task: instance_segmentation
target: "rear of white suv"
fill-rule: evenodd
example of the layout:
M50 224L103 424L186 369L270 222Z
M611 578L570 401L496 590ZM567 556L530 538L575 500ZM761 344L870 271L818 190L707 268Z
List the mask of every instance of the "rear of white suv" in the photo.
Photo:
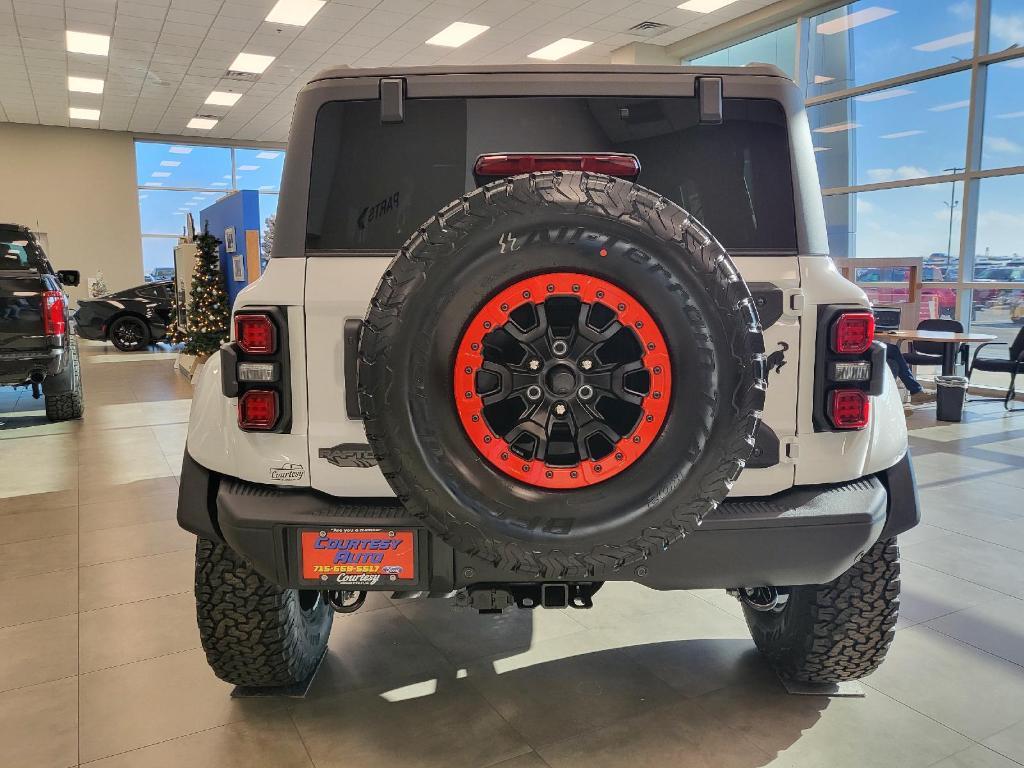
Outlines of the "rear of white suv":
M283 684L307 674L330 628L328 604L349 606L368 590L449 595L474 608L587 606L604 580L631 580L659 589L718 587L738 590L757 645L788 674L804 680L844 680L868 674L880 663L893 633L898 591L895 535L916 524L918 513L901 407L864 293L840 277L829 259L809 134L797 89L772 68L696 70L526 67L522 68L324 73L299 96L285 170L274 254L266 273L235 302L233 341L211 358L197 387L182 479L179 521L201 538L196 570L201 629L223 618L223 569L240 569L267 583L264 595L305 639L290 651L205 643L214 670L235 682ZM859 606L838 624L831 607L839 599ZM853 634L873 639L858 651L846 646Z

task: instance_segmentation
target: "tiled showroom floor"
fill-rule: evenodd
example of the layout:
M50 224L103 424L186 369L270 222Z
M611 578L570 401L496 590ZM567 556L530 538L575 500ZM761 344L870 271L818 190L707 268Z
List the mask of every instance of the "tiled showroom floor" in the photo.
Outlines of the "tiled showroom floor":
M206 666L193 621L191 538L174 523L176 479L188 418L190 387L172 371L168 351L126 356L101 345L83 346L87 412L83 422L48 425L30 396L0 393L0 766L29 766L266 766L500 766L504 768L635 766L755 766L1006 768L1024 763L1024 415L1004 415L999 404L972 403L966 424L937 426L930 407L910 419L926 523L903 538L904 607L894 649L862 699L789 696L753 649L736 602L721 592L655 593L639 587L606 585L592 611L515 612L480 617L439 601L396 603L377 597L355 615L336 617L328 655L306 700L234 700Z

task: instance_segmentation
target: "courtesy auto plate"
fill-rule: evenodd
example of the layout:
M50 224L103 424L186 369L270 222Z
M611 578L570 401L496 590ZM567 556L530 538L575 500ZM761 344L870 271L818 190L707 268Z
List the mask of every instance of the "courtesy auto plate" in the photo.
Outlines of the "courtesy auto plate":
M301 571L303 580L331 581L340 584L371 585L381 582L408 581L416 579L415 556L416 532L409 530L366 528L328 528L316 530L303 530L300 535Z

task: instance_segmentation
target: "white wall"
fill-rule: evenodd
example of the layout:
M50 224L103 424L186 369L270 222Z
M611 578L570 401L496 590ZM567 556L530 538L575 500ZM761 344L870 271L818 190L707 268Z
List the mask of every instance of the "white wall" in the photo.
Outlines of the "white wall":
M102 270L108 287L113 291L143 283L143 274L133 138L129 133L83 129L0 123L0 154L4 176L0 182L0 222L20 223L47 234L49 243L48 255L55 269L79 269L82 274L82 286L67 290L73 299L86 296L86 278Z

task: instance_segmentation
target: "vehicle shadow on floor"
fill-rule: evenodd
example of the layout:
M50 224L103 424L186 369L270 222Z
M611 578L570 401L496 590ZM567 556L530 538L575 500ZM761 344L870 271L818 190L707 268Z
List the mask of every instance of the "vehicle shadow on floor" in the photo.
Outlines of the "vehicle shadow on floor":
M431 672L389 684L348 691L330 690L341 680L329 672L314 683L310 697L297 703L291 713L316 765L334 765L337 755L344 754L346 763L488 766L532 748L551 766L708 765L755 768L766 765L816 724L830 700L823 696L789 696L769 666L746 639L714 638L650 643L573 653L573 642L543 643L531 649L527 640L522 653L468 663L451 672ZM343 642L331 654L345 654ZM346 663L339 657L330 666Z

